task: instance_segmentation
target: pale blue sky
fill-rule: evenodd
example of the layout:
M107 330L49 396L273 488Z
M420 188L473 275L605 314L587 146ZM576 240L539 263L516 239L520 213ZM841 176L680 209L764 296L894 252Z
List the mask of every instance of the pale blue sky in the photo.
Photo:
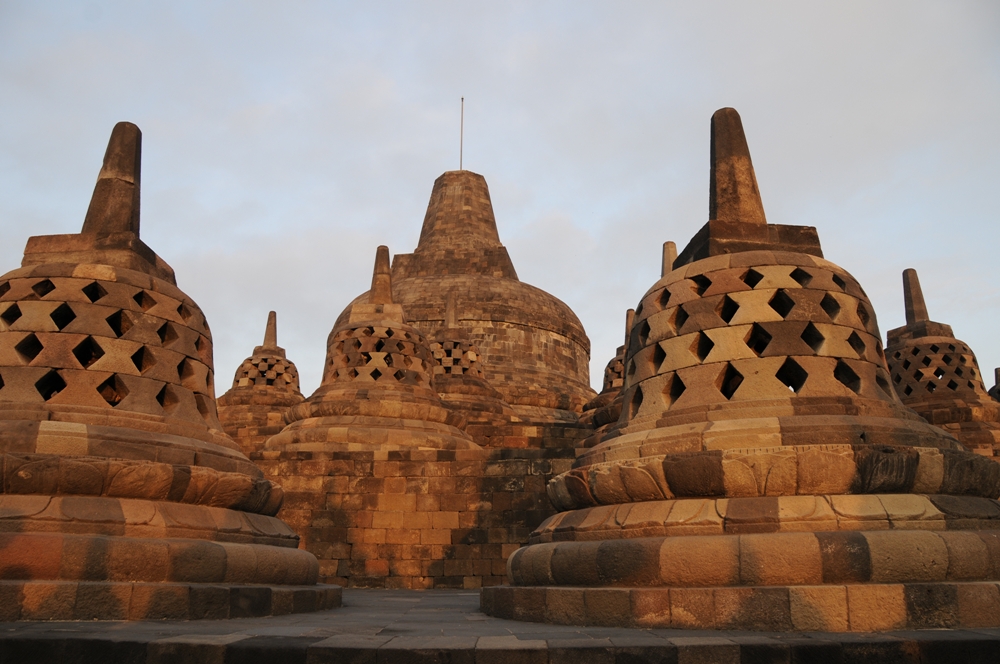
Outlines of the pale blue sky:
M267 310L279 311L279 341L299 367L306 394L318 387L328 332L341 309L368 285L376 245L386 243L394 253L413 250L434 178L458 165L458 99L466 96L466 165L489 182L501 235L523 280L553 293L577 311L592 341L594 385L622 337L624 313L659 276L660 244L670 238L682 246L707 219L709 117L716 108L733 105L743 117L769 222L817 226L827 257L855 274L873 299L882 332L903 322L900 271L913 266L920 274L931 315L973 346L987 377L1000 362L1000 290L993 272L1000 234L996 200L1000 197L1000 5L994 2L754 2L646 3L546 2L500 3L0 2L0 272L17 266L28 235L79 231L112 125L130 120L144 131L142 238L176 269L179 285L203 307L215 334L218 393L228 390L235 367L261 341Z

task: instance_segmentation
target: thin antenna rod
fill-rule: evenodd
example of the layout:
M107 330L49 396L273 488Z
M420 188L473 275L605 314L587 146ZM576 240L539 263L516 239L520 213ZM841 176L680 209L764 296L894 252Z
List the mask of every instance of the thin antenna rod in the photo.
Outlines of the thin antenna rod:
M463 159L464 137L464 97L461 97L461 104L460 127L460 169L458 170L463 170Z

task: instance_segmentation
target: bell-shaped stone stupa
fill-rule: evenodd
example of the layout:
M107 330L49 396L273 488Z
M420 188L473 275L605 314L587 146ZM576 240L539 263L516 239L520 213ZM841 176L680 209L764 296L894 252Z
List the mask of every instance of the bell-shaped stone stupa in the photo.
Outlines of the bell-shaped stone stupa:
M260 450L268 438L280 432L285 425L284 414L289 407L302 402L304 398L300 392L298 371L294 363L287 359L285 349L277 346L277 330L276 313L271 311L268 317L263 344L254 348L253 354L240 365L235 374L232 388L218 399L219 418L224 430L239 443L243 451L248 457Z
M0 619L86 619L221 618L312 610L340 605L339 587L315 586L319 567L314 556L297 548L298 536L274 516L282 503L282 494L220 429L214 396L211 334L202 311L176 286L172 269L139 239L141 133L134 124L120 123L114 128L81 234L30 237L21 267L0 277L0 464L3 476L0 518Z
M929 318L916 271L909 268L903 272L906 325L888 331L886 353L893 386L903 403L931 423L954 435L968 449L992 457L1000 450L1000 405L987 393L975 355L967 344L955 338L949 325L933 322Z
M445 324L446 301L453 296L459 315L456 324L470 333L470 341L478 347L485 377L523 419L544 422L576 422L583 405L595 396L588 383L590 343L576 315L563 302L543 291L520 281L505 247L501 243L486 181L481 175L465 170L446 172L435 181L417 246L413 254L396 254L392 267L393 300L405 308L410 325L428 334ZM345 323L355 303L364 302L368 294L362 294L341 314L337 325Z
M1000 623L1000 537L994 528L1000 518L1000 467L962 449L956 439L922 420L901 404L890 384L874 313L864 291L850 274L822 257L815 228L767 224L739 115L724 108L712 117L710 220L639 302L626 353L622 412L615 435L584 451L573 469L549 482L549 497L560 512L533 531L528 544L508 558L509 586L482 590L483 610L497 616L568 623L777 630L856 631Z

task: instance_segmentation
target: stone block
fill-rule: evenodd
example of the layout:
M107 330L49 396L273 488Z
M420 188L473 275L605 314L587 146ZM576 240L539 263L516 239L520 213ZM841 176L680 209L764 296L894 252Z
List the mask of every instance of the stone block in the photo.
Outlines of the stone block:
M740 572L740 554L739 539L734 536L688 536L686 537L668 537L663 540L660 550L659 570L661 584L674 587L720 586L738 583Z
M796 630L818 632L847 632L849 626L847 596L847 588L843 586L796 586L788 589L792 624Z
M813 533L775 533L771 534L752 534L739 536L740 582L747 585L812 585L822 583L823 573L819 542Z
M949 566L948 549L941 537L934 532L892 530L863 532L871 555L872 583L893 583L931 581L941 581L946 578Z
M671 623L670 614L670 588L634 588L630 590L631 613L636 627L649 628L669 628Z
M628 588L587 588L584 592L584 597L586 608L586 622L589 624L613 627L626 627L631 625L632 621L630 592Z
M902 629L907 626L907 611L903 585L899 584L882 585L878 584L852 584L847 586L850 631L864 632L888 631Z

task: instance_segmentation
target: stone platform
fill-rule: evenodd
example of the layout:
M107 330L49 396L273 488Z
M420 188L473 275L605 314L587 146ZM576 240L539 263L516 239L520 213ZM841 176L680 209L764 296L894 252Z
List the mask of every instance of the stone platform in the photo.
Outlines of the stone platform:
M187 662L203 664L280 662L290 664L412 662L525 663L698 663L731 664L757 662L815 662L860 663L995 662L1000 660L1000 629L902 631L877 634L784 633L565 626L518 622L489 617L479 612L479 593L459 590L410 591L344 589L343 607L332 611L276 617L196 621L0 623L0 663L26 662L72 664L79 662Z

